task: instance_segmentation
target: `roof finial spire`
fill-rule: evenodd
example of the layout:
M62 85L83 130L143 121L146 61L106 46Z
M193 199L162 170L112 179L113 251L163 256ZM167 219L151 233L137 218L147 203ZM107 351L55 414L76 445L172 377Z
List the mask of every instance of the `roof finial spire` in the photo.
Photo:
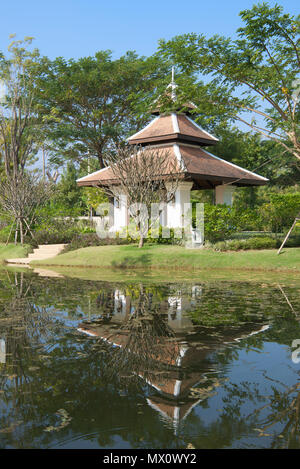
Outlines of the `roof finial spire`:
M172 66L172 80L168 87L171 87L171 97L173 102L175 102L177 98L176 94L176 90L177 86L175 82L175 68L176 67Z

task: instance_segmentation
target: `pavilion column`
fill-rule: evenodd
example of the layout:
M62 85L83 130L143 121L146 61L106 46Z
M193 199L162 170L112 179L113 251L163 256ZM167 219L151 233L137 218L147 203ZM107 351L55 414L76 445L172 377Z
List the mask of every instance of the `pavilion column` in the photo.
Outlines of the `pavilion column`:
M114 231L116 231L120 230L128 225L128 215L127 196L123 193L119 193L118 196L114 196Z
M215 203L218 204L225 204L231 206L232 206L233 200L233 194L236 187L232 185L228 184L222 184L224 185L219 185L215 187Z
M193 182L182 181L178 185L178 187L174 195L174 200L167 204L167 226L170 228L177 228L184 227L184 222L183 218L184 212L184 204L190 203L190 195L191 189L193 185ZM168 191L168 184L166 184L166 188Z

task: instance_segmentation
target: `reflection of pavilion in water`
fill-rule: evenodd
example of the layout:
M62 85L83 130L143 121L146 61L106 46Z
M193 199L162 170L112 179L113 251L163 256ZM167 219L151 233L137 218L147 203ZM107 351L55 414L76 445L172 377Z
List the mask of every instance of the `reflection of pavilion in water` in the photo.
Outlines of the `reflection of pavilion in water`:
M207 327L196 327L188 313L201 301L202 286L192 286L190 296L183 295L177 290L167 297L159 304L159 316L152 316L152 322L163 319L168 330L172 331L172 336L159 334L153 339L151 350L149 354L149 366L159 365L154 367L153 373L139 369L134 370L156 393L147 399L148 404L165 418L172 421L175 426L191 412L192 408L205 398L192 396L191 391L199 382L203 389L206 397L205 388L207 380L206 374L212 371L216 372L212 359L213 354L227 343L237 341L265 330L269 326L261 324L244 324L222 330L221 334L216 338ZM98 338L123 351L126 350L135 354L139 348L132 350L133 341L132 330L126 326L138 311L137 301L133 301L132 297L117 289L115 289L113 299L113 312L108 317L101 317L97 320L82 323L79 331ZM134 340L142 342L143 338L139 336L139 330L134 335ZM160 366L162 372L157 372Z
M168 324L175 330L180 330L193 327L193 323L186 313L188 311L201 299L202 290L202 286L193 286L191 289L191 297L189 297L182 295L181 291L176 291L167 297L164 303L160 305L162 312L167 312L168 316ZM129 318L129 316L135 313L136 307L130 296L126 296L122 291L116 289L114 293L114 302L113 319L117 322L122 322Z

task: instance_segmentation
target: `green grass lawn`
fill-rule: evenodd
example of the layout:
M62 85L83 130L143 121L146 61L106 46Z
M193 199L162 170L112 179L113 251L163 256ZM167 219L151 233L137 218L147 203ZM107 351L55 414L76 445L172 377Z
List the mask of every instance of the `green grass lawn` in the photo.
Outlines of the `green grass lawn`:
M276 255L277 250L257 250L233 252L217 252L206 249L187 249L179 246L161 245L145 245L141 250L135 245L128 245L124 246L111 246L89 247L71 251L43 261L32 261L30 265L71 266L128 269L136 268L151 269L188 270L223 269L265 271L293 271L300 274L300 248L294 248L284 249L280 255Z
M30 247L26 245L22 247L21 245L9 244L7 246L4 244L0 243L0 261L4 261L5 259L14 258L26 257L30 249Z

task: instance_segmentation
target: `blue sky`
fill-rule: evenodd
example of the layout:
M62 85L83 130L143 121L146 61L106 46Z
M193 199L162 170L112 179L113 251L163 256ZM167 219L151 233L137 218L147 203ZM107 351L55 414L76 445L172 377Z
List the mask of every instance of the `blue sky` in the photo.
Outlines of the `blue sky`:
M0 51L6 53L10 34L16 33L17 39L22 39L26 36L32 36L36 39L33 44L40 50L41 55L45 55L53 59L59 56L67 58L76 58L93 55L100 50L111 49L115 58L119 57L128 50L134 50L140 55L151 55L156 51L159 38L170 39L176 35L191 32L202 33L208 36L219 34L233 37L237 28L243 25L238 13L242 10L250 8L259 1L247 0L138 0L16 0L10 1L0 0L0 16L1 20L0 39ZM278 2L269 0L270 5L280 4L284 6L285 11L292 14L299 14L299 0L282 0Z
M97 50L111 49L115 57L119 57L128 50L136 50L139 55L149 55L156 51L158 39L163 38L168 39L178 34L190 32L203 33L207 35L220 34L228 36L234 36L235 31L242 24L238 14L240 10L250 8L255 2L247 0L234 1L226 0L154 0L148 1L138 0L47 0L15 0L10 2L1 0L1 9L0 50L5 51L9 42L8 35L16 32L18 40L28 36L35 36L34 45L39 48L42 55L46 55L52 58L59 56L67 58L76 58L94 54ZM299 14L299 0L282 0L277 3L284 6L285 11L294 14ZM276 1L269 0L270 5L274 5Z

